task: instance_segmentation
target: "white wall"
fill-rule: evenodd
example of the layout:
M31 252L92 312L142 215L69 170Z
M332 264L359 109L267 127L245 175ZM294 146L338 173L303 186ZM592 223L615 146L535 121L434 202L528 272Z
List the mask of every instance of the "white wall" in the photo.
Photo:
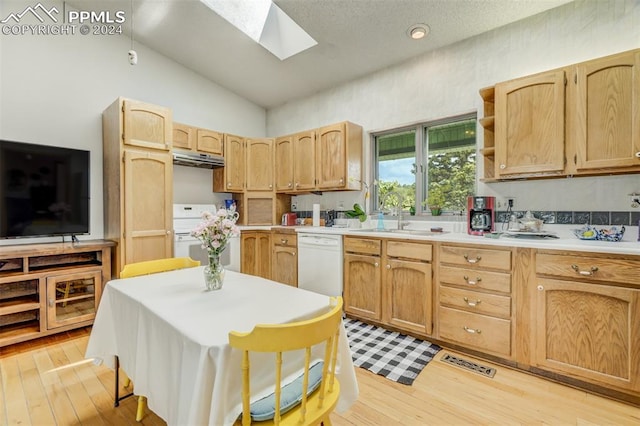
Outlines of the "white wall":
M126 36L66 35L51 36L37 35L0 35L0 138L18 141L86 149L91 151L91 235L80 238L103 238L102 152L101 112L119 96L140 100L172 108L174 120L220 131L258 137L265 137L265 110L138 43L133 44L139 55L138 65L130 66L127 54L131 42ZM211 171L176 167L174 171L176 180L175 203L216 202L225 197L212 195ZM0 5L0 20L12 12L20 12L25 6L26 2L2 1ZM32 240L0 240L0 245L32 242ZM47 8L55 4L62 10L62 3L46 1Z
M267 134L282 135L348 119L362 125L365 131L365 158L370 159L368 132L397 127L403 124L431 120L477 110L482 114L482 105L478 90L502 81L640 47L640 0L578 0L550 11L425 55L405 63L302 100L269 110L267 114ZM516 196L516 210L630 210L629 192L640 191L640 180L637 175L522 181L508 183L478 184L478 195ZM336 208L341 200L348 209L353 202L363 202L363 194L329 193L321 197L314 195L294 197L300 210L310 210L313 202L321 202L323 208ZM483 143L480 135L479 146Z

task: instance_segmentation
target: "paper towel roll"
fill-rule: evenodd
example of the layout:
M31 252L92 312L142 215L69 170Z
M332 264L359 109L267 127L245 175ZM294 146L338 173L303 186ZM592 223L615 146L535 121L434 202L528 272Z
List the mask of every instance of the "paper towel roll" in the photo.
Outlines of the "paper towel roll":
M320 204L313 204L312 221L312 226L317 227L321 226L320 225Z

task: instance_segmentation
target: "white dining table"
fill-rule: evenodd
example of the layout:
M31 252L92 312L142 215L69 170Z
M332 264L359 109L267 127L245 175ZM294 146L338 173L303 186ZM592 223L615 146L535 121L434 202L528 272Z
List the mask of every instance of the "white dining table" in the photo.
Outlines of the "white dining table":
M232 425L241 412L241 351L231 348L228 343L228 333L233 330L250 332L257 323L284 323L311 318L327 311L330 297L250 275L227 271L222 290L205 292L203 266L161 273L109 281L104 290L90 336L85 356L114 369L115 357L119 359L120 366L132 380L136 394L147 397L147 406L170 425ZM337 377L341 385L340 399L336 408L339 413L347 410L358 397L358 386L344 325L340 330ZM274 383L274 361L265 354L259 354L252 362L252 395L258 397L268 392L268 386ZM295 374L293 363L284 360L283 375Z

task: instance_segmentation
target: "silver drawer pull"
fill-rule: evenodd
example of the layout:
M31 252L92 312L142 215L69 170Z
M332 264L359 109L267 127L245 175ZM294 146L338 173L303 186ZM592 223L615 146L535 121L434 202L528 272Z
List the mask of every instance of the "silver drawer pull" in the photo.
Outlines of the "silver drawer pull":
M295 250L294 252L291 252L292 257L293 256L297 255L296 254Z
M468 306L473 307L474 307L481 303L481 301L482 300L478 299L474 301L470 301L467 297L464 297L463 299L467 304Z
M589 271L584 270L580 270L580 269L577 264L572 264L571 267L574 271L583 276L592 276L598 271L598 267L594 266L591 267Z
M378 261L377 263L376 261L374 264L374 267L378 267L379 265Z
M471 334L481 334L481 330L477 329L470 328L466 326L463 326L463 329L467 332Z
M474 281L470 280L468 276L464 275L466 276L463 276L464 279L468 285L475 285L482 281L481 277L476 277L476 280Z
M467 262L471 264L473 264L477 263L481 260L481 256L476 256L475 259L470 259L466 253L464 256L464 257Z
M288 242L288 240L286 239L281 239L281 243L283 244L287 244Z

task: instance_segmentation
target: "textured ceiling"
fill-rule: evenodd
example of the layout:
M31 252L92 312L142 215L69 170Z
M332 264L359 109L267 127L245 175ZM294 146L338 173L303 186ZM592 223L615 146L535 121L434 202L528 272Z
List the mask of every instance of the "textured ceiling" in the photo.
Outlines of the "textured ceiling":
M134 39L174 60L235 93L265 108L273 107L332 87L436 49L531 16L566 3L572 0L275 0L276 4L316 40L319 44L286 60L281 61L197 0L133 0L134 20ZM131 10L131 1L111 0L72 0L68 2L95 10ZM427 38L415 41L406 36L407 28L416 23L426 23L431 30Z

